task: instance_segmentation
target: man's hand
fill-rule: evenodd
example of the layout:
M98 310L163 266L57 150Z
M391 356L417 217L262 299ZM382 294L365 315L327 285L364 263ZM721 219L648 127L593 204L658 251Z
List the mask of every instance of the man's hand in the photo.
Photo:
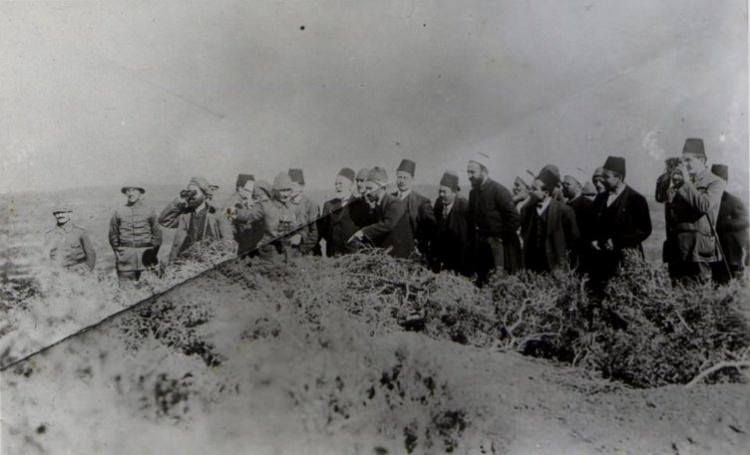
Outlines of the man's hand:
M349 243L353 241L362 241L364 237L364 236L361 230L360 230L356 232L347 240L347 243Z

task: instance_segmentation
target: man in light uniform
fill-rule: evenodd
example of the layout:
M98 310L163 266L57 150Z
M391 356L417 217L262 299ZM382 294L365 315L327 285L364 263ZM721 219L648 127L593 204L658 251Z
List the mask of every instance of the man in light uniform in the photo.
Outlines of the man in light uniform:
M162 232L157 220L157 216L154 209L145 205L143 201L145 189L139 186L125 186L120 190L126 197L126 204L116 209L110 221L109 234L109 242L115 254L117 275L120 281L138 281L145 270L158 271L158 252L162 242Z
M45 240L50 259L56 264L66 269L77 272L92 272L96 263L96 255L93 246L84 228L71 222L71 209L61 206L57 206L51 211L56 220L56 226L45 233Z

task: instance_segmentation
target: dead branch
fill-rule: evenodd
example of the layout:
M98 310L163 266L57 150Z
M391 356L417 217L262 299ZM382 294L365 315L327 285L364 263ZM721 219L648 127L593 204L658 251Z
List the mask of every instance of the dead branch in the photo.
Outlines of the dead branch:
M723 361L705 370L699 374L692 380L686 385L686 388L691 388L697 384L710 375L716 372L725 368L735 368L739 370L741 368L750 368L750 360L746 360L742 361L736 361L732 362L728 361Z

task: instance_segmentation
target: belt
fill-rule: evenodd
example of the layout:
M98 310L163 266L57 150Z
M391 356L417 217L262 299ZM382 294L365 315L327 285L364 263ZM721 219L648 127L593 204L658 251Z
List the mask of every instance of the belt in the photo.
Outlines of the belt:
M120 242L118 247L139 248L148 248L153 247L151 243L125 242Z

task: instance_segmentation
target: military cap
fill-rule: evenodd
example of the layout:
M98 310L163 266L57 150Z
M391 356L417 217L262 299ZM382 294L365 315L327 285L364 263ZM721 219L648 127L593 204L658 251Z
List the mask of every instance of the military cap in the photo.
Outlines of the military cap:
M273 189L278 191L279 190L286 190L291 189L293 181L288 173L282 172L275 177L273 184Z
M126 185L121 188L121 193L125 194L129 189L134 189L139 190L143 195L145 192L145 188L144 188L140 186L128 185Z
M193 185L197 186L204 194L208 196L212 196L213 194L219 187L215 185L211 185L204 177L192 177L189 182L187 186Z

